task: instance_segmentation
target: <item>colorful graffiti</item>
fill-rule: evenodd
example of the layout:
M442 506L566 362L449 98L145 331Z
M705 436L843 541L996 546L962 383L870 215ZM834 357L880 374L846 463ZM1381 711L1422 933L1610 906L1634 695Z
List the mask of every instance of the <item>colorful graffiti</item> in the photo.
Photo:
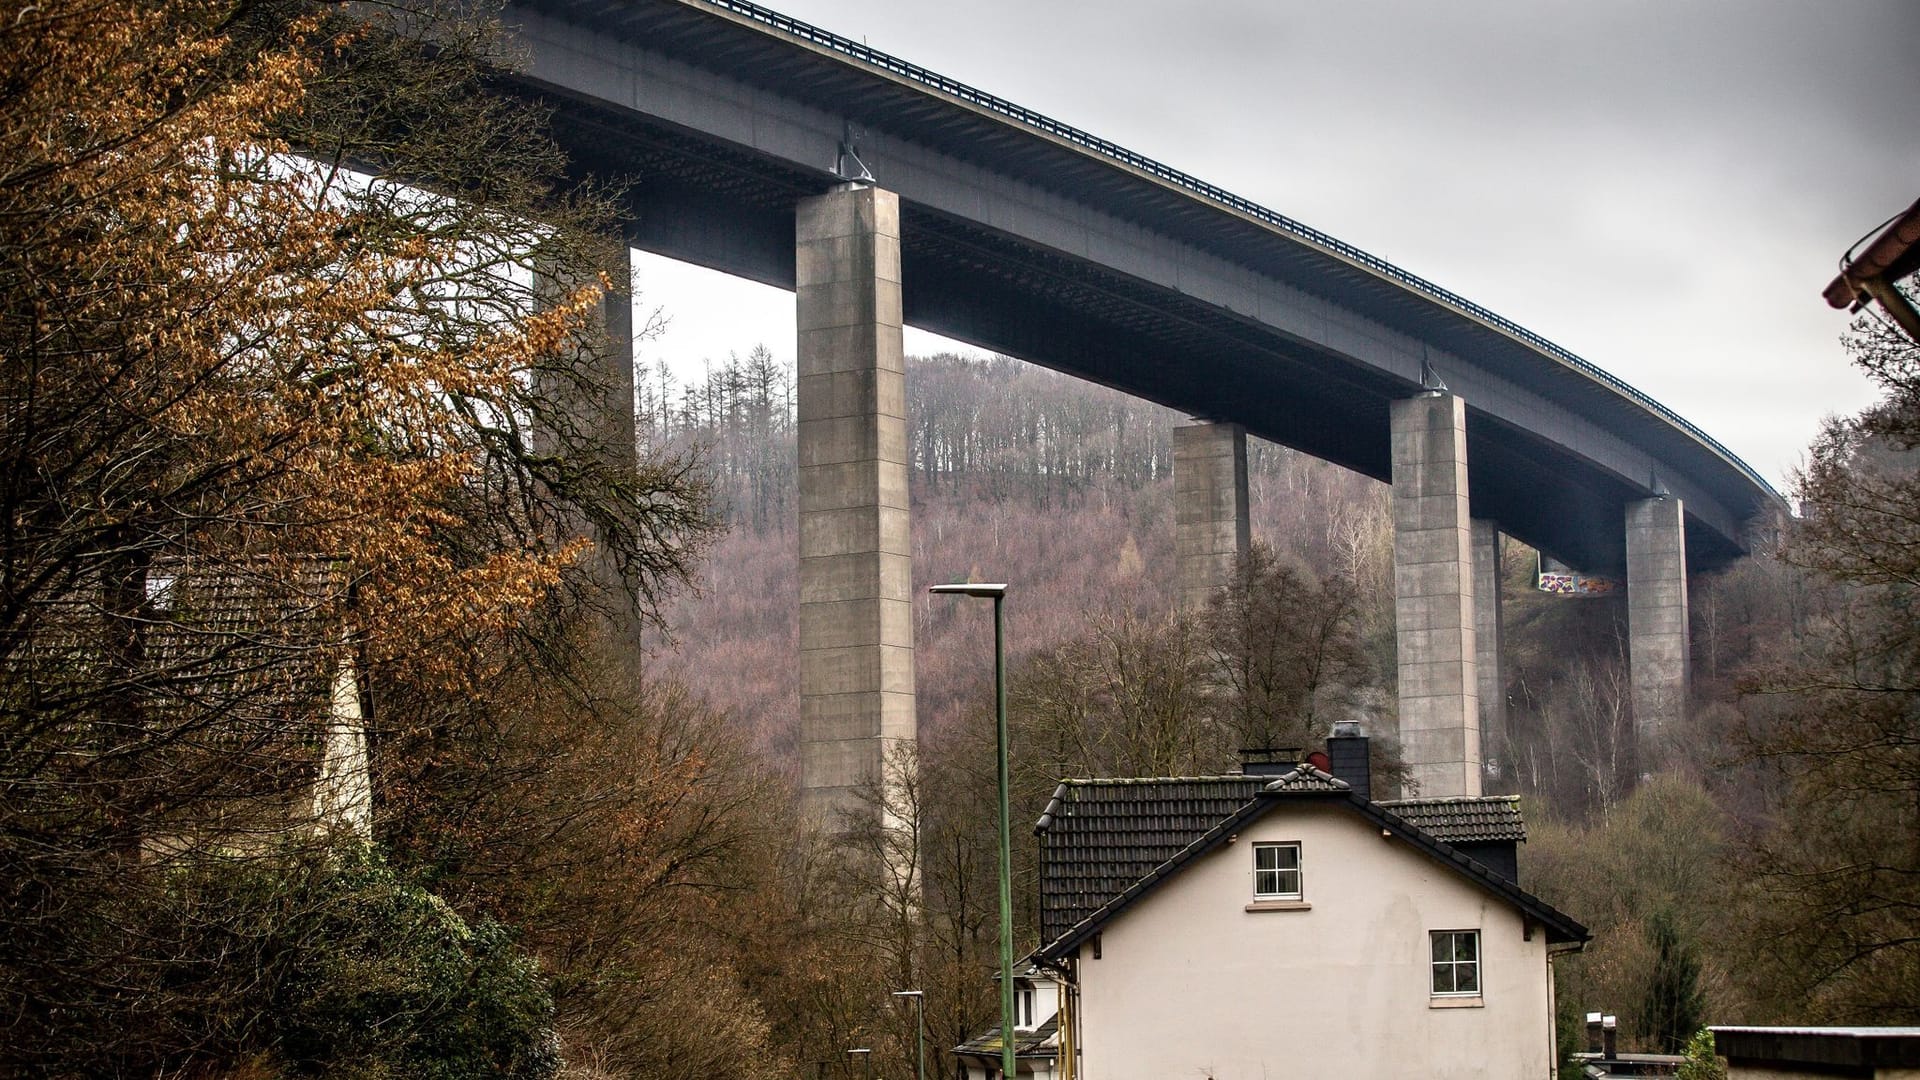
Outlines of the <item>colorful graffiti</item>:
M1614 592L1618 586L1614 580L1603 577L1579 574L1568 571L1553 571L1542 569L1537 574L1536 588L1540 591L1558 595L1582 597L1604 595Z

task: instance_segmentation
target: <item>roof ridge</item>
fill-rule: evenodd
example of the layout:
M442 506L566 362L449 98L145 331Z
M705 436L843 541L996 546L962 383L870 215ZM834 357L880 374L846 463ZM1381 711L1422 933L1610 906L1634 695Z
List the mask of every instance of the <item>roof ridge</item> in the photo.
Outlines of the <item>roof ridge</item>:
M1074 786L1117 786L1196 782L1242 781L1260 783L1269 781L1274 778L1239 774L1213 774L1211 775L1136 777L1097 777L1063 778L1058 783Z
M1262 787L1263 793L1279 794L1302 790L1350 790L1352 786L1348 782L1333 776L1308 763L1301 763L1294 769L1277 777Z

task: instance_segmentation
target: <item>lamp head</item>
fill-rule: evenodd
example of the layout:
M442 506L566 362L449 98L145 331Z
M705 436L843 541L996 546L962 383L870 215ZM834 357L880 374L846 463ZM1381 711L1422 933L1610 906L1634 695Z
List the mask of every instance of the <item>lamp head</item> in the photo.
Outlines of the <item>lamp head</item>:
M955 583L928 586L928 592L935 594L953 594L984 598L1004 598L1008 588L1007 583Z

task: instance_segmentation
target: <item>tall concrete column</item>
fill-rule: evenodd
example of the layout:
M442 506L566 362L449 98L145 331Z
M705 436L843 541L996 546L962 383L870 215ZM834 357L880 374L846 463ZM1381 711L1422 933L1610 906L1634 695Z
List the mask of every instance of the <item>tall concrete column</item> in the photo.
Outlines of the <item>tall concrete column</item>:
M594 257L612 283L582 327L581 355L587 359L586 382L556 381L550 391L566 397L566 407L575 414L577 431L589 434L590 445L580 446L609 464L633 467L637 454L636 442L634 352L630 252L622 241L610 238ZM559 304L592 279L537 259L534 268L534 299L544 309ZM543 451L554 446L551 432L535 431L535 442Z
M1491 765L1493 755L1502 755L1498 763L1503 771L1512 766L1504 757L1511 752L1508 740L1507 717L1502 649L1502 583L1501 534L1496 523L1482 519L1471 521L1472 538L1478 710L1483 760Z
M860 809L858 786L878 780L892 745L915 738L905 377L900 280L898 196L876 188L850 186L799 202L796 226L796 285L800 539L801 772L807 808L814 822L832 828Z
M560 376L542 387L568 416L569 450L609 469L630 473L637 465L631 254L622 239L607 237L592 255L612 283L579 328L580 380ZM608 612L606 643L614 662L639 668L645 653L644 621L605 539L582 517L574 514L562 527L578 533L592 533L596 544L588 562L599 598ZM545 309L568 300L582 285L593 283L578 264L561 266L540 258L534 265L534 300ZM564 439L557 431L541 426L533 431L534 446L542 455L558 452Z
M1686 717L1690 693L1690 651L1683 502L1678 497L1642 499L1627 505L1625 522L1630 681L1640 772L1647 773L1660 751L1663 735Z
M1480 795L1481 759L1476 653L1477 649L1464 402L1451 394L1439 392L1391 403L1391 437L1399 710L1402 751L1419 794L1424 797Z
M1238 560L1249 550L1250 538L1247 458L1245 429L1239 424L1198 421L1173 429L1176 512L1176 547L1180 604L1190 610L1202 610L1216 591L1230 583Z

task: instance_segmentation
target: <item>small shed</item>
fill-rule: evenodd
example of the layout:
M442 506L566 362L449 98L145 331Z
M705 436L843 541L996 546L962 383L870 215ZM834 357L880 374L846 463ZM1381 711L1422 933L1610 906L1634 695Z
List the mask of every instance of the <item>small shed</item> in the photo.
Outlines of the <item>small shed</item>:
M1920 1027L1768 1027L1713 1026L1716 1051L1729 1062L1729 1080L1828 1080L1837 1076L1867 1080L1907 1080L1920 1075Z

